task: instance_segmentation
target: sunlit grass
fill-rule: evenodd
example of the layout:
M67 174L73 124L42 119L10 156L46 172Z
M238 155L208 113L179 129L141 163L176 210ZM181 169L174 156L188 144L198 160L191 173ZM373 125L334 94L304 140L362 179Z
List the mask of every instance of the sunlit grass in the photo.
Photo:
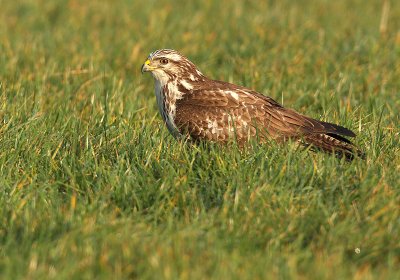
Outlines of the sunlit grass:
M380 33L382 1L279 1L270 4L253 1L26 1L1 1L0 18L0 228L0 278L9 279L27 278L40 279L103 278L229 279L302 278L308 279L377 278L399 278L400 254L400 175L399 123L400 93L400 5L392 0L385 33ZM357 132L356 144L367 153L366 161L356 160L349 163L327 155L300 149L293 145L254 145L244 150L231 146L206 145L190 146L172 139L158 116L151 77L140 75L140 67L149 52L165 47L179 50L193 60L206 75L247 86L269 95L286 106L320 119L341 124Z

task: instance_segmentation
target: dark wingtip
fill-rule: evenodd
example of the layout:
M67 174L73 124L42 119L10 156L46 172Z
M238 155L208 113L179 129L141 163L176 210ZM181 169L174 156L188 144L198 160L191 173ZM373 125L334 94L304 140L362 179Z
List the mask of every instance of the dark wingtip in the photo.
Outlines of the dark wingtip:
M352 131L342 126L326 122L320 121L321 124L331 133L337 134L350 137L354 137L357 135Z

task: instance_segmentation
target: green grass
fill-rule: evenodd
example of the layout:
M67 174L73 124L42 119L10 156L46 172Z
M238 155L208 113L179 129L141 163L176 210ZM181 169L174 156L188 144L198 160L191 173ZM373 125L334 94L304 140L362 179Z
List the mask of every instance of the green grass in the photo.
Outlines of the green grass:
M379 33L382 1L310 1L191 1L42 1L36 0L10 1L2 0L0 13L0 279L7 279L107 279L114 278L177 279L264 279L268 278L335 279L400 278L400 128L400 1L391 1L386 34ZM341 124L358 132L355 142L368 155L365 161L358 160L348 163L330 156L297 149L291 146L256 145L242 152L238 148L207 145L192 147L176 141L169 135L157 113L151 76L140 76L140 67L148 53L159 48L175 48L191 58L206 75L250 87L271 96L286 106L320 119Z

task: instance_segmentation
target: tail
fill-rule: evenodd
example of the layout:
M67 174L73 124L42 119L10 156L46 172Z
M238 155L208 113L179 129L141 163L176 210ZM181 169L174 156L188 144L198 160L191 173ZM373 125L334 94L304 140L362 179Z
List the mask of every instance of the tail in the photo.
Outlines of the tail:
M365 153L362 152L347 139L339 135L331 133L324 134L313 134L307 135L304 139L307 145L312 145L313 148L329 153L333 153L339 157L345 157L345 159L349 161L353 160L356 156L360 158L365 159Z

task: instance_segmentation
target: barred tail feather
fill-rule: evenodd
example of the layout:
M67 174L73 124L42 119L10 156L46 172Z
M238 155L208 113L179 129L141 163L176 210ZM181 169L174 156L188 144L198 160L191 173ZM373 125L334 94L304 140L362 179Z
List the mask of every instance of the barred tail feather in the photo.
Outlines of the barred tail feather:
M365 154L361 151L355 146L347 139L339 135L329 133L327 134L316 134L310 135L304 138L305 144L311 145L315 148L323 151L329 153L335 153L339 157L345 157L349 161L353 160L356 156L365 159Z

